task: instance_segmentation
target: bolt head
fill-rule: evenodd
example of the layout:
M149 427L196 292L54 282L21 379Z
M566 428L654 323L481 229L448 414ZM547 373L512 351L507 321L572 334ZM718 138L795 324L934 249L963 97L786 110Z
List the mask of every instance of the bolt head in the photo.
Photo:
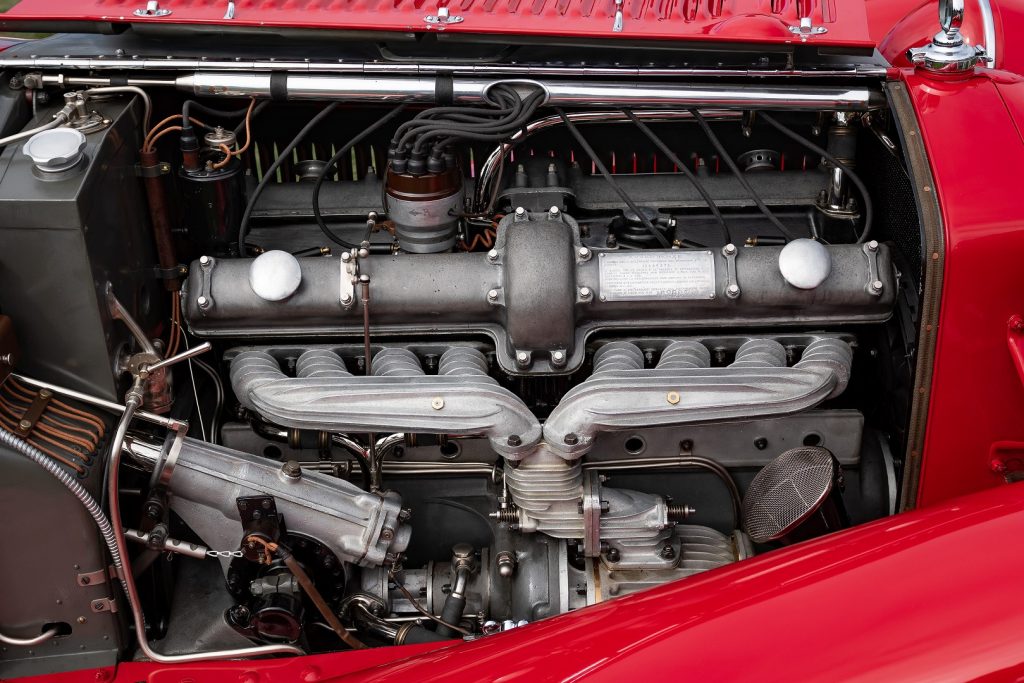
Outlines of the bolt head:
M679 392L675 391L671 391L667 393L666 398L667 402L672 405L677 405L680 401L680 396Z
M579 438L577 434L573 433L569 433L564 436L563 440L565 444L571 446L579 444Z
M497 261L499 257L498 250L492 249L488 251L487 256L488 260L493 263Z
M516 360L519 365L524 366L529 364L530 360L530 354L525 351L519 351L516 355Z
M588 260L591 256L591 250L587 247L579 247L578 254L579 258L583 260Z
M727 288L726 292L729 297L735 297L739 296L740 292L739 286L735 284L730 284Z
M210 261L211 260L209 256L204 255L200 257L199 261L201 265L205 266L209 265Z
M525 217L526 213L526 212L525 208L520 206L515 209L515 215L517 218L521 218Z
M738 249L734 244L730 243L723 247L723 253L728 256L734 255Z
M281 470L282 474L287 477L293 479L297 479L301 477L301 466L297 461L291 460L283 463Z
M353 296L347 293L342 295L340 300L342 304L346 306L350 305L353 301Z
M431 400L431 407L435 410L440 410L444 408L445 404L444 399L441 396L435 397Z
M381 532L381 538L384 540L389 541L394 538L394 530L388 527L384 527Z
M873 252L878 250L879 245L878 241L872 240L871 241L867 243L867 246L868 250Z
M551 360L556 364L560 364L565 362L566 358L566 354L562 351L556 351L551 354Z
M199 296L196 300L197 305L201 308L207 308L209 305L209 299L205 296Z
M548 212L550 217L554 218L559 216L560 214L560 209L556 206L551 206Z
M352 256L351 252L345 251L346 252L342 252L341 257L342 262L347 263L351 261L352 257Z
M873 292L880 292L884 288L884 284L881 280L876 280L871 283L870 287Z
M23 430L26 430L32 427L32 423L28 420L21 420L19 423L19 428Z
M507 445L511 447L517 447L522 445L522 441L520 436L516 435L510 435L507 439Z
M490 289L487 293L487 297L488 301L493 302L497 301L499 294L498 289Z
M578 292L581 299L585 301L591 299L593 295L592 290L588 287L583 286L579 288Z

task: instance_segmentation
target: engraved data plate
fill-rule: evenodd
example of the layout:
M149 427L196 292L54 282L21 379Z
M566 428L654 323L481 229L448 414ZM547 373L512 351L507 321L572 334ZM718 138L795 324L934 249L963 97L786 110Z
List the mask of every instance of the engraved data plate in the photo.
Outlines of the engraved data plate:
M715 259L712 251L695 251L599 253L600 301L686 300L711 299L715 298Z

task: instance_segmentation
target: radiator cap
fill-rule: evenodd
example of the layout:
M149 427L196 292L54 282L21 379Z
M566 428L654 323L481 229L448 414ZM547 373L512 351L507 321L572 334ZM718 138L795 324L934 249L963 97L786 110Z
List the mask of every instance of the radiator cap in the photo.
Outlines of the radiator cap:
M299 263L295 256L285 251L279 250L272 250L264 253L253 260L249 270L249 284L254 293L265 301L282 301L295 293L301 283L302 275Z
M39 132L28 139L23 148L23 153L30 158L39 170L45 172L57 172L67 170L73 167L81 160L86 143L86 136L76 129L67 127L60 127Z
M813 289L824 283L831 271L831 257L827 248L815 240L804 238L798 238L790 242L780 251L778 261L779 269L783 277L790 285L802 289Z

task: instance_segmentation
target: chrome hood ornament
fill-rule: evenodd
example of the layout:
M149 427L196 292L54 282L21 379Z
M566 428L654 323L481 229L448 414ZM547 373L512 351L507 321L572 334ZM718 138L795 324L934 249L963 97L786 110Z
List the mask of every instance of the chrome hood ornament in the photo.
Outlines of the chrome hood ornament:
M977 65L983 66L992 61L983 45L972 46L966 43L961 32L964 14L964 0L939 0L939 18L941 30L936 34L928 45L910 49L907 53L908 59L915 65L928 72L947 75L971 73Z

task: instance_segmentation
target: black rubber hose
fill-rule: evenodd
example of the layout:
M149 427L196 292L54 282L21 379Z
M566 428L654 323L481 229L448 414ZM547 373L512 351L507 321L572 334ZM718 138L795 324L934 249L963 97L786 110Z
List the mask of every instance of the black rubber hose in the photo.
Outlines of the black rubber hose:
M719 223L725 240L725 244L731 243L731 236L725 220L719 208L713 198L687 164L683 163L675 153L644 123L629 109L623 109L624 114L647 136L649 140L665 154L687 178L694 186L700 194Z
M690 113L698 123L716 150L720 158L724 161L731 171L753 200L759 209L778 230L790 240L795 239L795 237L770 210L750 184L732 159L699 111L695 109L689 109Z
M381 127L385 125L406 109L407 105L402 104L358 134L338 150L319 172L312 193L312 204L315 218L318 226L325 236L333 242L345 248L354 248L358 245L351 244L333 234L327 226L322 215L319 204L319 194L326 177L333 166L353 147Z
M244 256L246 252L244 243L248 230L248 225L257 200L265 188L273 179L277 170L284 161L290 157L292 152L312 129L339 105L336 103L331 103L317 114L303 127L286 147L280 153L268 169L264 171L263 176L248 201L240 222L237 239L238 256Z
M572 122L561 109L555 108L556 113L560 116L570 132L594 163L603 177L624 202L639 218L643 225L659 243L664 248L670 248L670 244L663 234L657 229L615 180L593 149Z
M437 625L436 633L443 638L456 638L459 634L445 624L458 624L461 620L464 613L467 601L465 595L461 595L457 596L453 593L449 593L443 605L440 617L443 623Z
M776 120L765 112L758 112L759 117L780 132L815 153L820 155L830 163L839 168L847 175L857 188L862 197L864 213L864 226L858 238L856 243L864 243L871 234L872 225L873 203L866 187L858 175L823 148L817 145Z
M243 116L248 112L248 105L242 109L229 111L218 109L205 105L193 100L186 99L183 104L182 109L182 128L187 129L191 128L190 115L190 111L194 109L206 115L221 118L233 118Z

